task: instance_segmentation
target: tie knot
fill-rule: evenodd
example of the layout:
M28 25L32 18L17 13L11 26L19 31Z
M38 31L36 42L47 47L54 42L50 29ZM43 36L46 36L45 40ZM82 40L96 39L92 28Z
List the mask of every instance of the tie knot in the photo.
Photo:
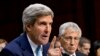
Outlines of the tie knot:
M36 51L36 56L41 56L41 52L40 49L41 51L41 46L37 46Z
M36 51L36 52L40 50L41 46L37 46Z

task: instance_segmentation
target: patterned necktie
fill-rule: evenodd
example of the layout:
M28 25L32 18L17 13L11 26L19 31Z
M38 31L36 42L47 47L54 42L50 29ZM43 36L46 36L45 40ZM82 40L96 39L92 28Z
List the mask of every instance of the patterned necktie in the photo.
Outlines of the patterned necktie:
M38 46L36 50L36 56L41 56L41 46Z

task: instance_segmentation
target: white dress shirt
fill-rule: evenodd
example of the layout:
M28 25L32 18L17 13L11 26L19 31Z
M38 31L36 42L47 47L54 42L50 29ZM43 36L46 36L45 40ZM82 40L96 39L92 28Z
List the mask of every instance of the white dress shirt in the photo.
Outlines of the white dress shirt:
M63 49L62 53L65 53L69 55L70 56L76 56L76 55L75 51L73 54L70 54L64 50Z
M33 42L32 41L29 37L27 34L27 37L30 45L33 52L34 56L36 56L36 49L38 45L37 45ZM43 48L41 44L41 50L40 48L41 56L44 56L42 54Z

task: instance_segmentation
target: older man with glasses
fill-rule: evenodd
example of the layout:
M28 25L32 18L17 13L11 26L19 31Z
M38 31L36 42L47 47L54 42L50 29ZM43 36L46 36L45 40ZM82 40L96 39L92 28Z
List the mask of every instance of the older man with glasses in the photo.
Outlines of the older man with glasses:
M73 22L67 22L63 24L62 24L59 29L59 35L62 48L63 46L63 50L62 54L63 52L62 56L86 56L84 54L77 52L76 51L78 47L79 41L82 34L81 30L77 24Z

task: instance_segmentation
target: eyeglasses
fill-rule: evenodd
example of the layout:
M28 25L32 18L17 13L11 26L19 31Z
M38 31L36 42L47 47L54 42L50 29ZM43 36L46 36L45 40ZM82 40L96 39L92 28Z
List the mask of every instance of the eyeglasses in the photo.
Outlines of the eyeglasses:
M74 37L68 36L70 37L61 37L65 42L73 40L75 41L79 41L80 37Z

